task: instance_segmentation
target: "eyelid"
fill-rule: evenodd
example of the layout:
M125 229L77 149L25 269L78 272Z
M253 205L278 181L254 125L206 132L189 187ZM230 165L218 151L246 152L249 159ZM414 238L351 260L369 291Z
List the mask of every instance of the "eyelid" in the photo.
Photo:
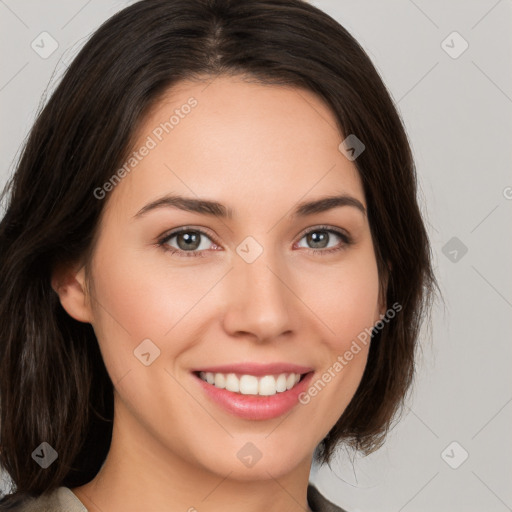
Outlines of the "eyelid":
M345 230L345 229L334 226L328 225L317 225L312 227L307 228L298 235L300 241L303 237L311 232L320 231L324 231L333 232L339 236L343 238L346 243L352 243L352 238L348 231Z
M174 236L183 232L193 231L198 232L206 236L216 243L216 245L221 245L217 241L215 235L211 234L211 232L208 228L201 226L185 225L187 226L182 226L178 228L172 229L158 237L159 240L163 240L168 239Z

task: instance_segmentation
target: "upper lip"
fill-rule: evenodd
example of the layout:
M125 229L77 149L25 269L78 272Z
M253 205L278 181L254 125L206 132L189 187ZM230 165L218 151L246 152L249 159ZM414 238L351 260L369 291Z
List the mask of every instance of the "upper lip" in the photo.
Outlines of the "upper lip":
M285 373L289 373L304 374L313 371L313 368L284 362L266 363L265 364L257 363L249 363L229 364L214 366L203 367L192 370L194 372L200 372L223 373L225 374L232 373L244 374L258 376L269 375L273 375Z

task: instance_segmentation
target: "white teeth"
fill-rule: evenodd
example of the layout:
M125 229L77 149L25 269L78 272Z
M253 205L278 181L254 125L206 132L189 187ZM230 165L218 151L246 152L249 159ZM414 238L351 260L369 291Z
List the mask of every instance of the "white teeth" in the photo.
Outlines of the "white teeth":
M225 374L218 373L214 375L214 383L215 387L221 388L221 389L225 388L226 383L226 379L224 375Z
M260 379L258 389L259 393L257 394L268 396L276 394L277 391L276 380L273 376L269 375L270 376L265 376Z
M242 375L239 381L239 390L241 394L258 394L258 378L254 376L250 375Z
M286 381L286 386L287 390L291 389L295 384L295 375L293 374L289 374Z
M266 375L261 377L257 377L252 375L242 375L239 379L235 373L226 374L207 372L200 372L199 375L201 379L218 388L247 395L254 395L269 396L289 390L299 382L301 375L293 373L287 374L283 373L278 375Z
M276 390L277 392L281 392L286 391L287 387L286 383L287 383L286 375L285 374L281 374L276 381Z
M236 376L235 374L231 373L226 376L225 388L229 391L236 392L240 392L240 384L239 380Z

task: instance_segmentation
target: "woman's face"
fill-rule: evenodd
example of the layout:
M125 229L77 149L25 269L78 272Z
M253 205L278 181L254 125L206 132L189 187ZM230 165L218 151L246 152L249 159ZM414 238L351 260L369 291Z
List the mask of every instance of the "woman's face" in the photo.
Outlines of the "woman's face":
M242 480L278 477L300 466L308 468L315 448L336 422L355 393L365 366L369 346L362 344L350 360L345 355L359 334L372 327L384 311L379 301L379 282L362 185L355 166L338 148L342 140L332 113L318 97L304 90L244 82L239 78L219 77L210 84L183 82L173 88L144 121L120 182L102 200L107 201L90 270L94 286L87 308L115 391L114 437L152 457L165 457L203 471ZM345 198L327 205L303 206L334 195ZM297 385L293 373L307 374Z

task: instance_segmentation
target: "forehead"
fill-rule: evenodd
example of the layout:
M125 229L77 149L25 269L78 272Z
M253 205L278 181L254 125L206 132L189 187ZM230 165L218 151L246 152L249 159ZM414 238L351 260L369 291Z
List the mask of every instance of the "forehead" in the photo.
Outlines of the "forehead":
M164 193L177 193L201 197L214 198L238 210L291 205L310 196L341 193L353 195L365 204L362 186L356 166L340 152L339 147L343 137L338 128L334 114L321 98L309 91L297 88L246 82L241 77L218 77L208 82L181 82L172 88L156 103L138 128L135 144L124 166L128 171L113 192L113 203L133 213L145 203Z

